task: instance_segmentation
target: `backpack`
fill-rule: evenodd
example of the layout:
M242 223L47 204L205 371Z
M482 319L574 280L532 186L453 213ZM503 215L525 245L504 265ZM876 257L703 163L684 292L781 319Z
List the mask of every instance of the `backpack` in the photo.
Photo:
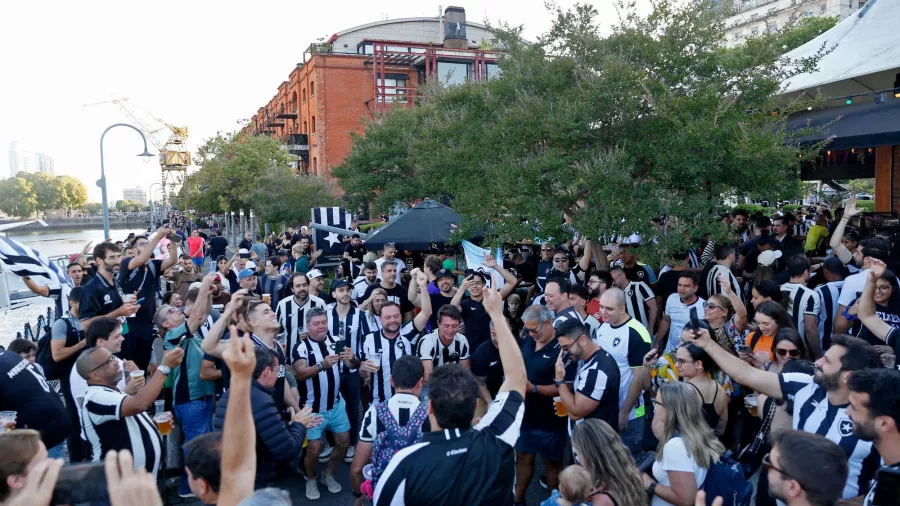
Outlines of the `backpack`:
M420 403L405 426L400 426L391 413L387 402L381 402L375 406L377 419L385 426L386 430L376 436L373 446L371 462L373 467L372 476L373 487L377 485L378 480L395 454L404 448L416 443L421 435L421 427L427 416L427 403Z
M700 489L706 491L706 500L707 506L711 506L716 497L722 497L724 506L749 506L753 492L753 485L746 477L742 467L738 462L731 458L731 452L727 451L720 459L718 463L712 463Z
M40 365L43 370L47 380L60 380L65 371L64 364L53 360L51 344L52 336L52 329L50 325L44 326L44 335L38 339L35 361ZM66 324L67 331L66 346L72 346L78 342L70 343L70 337L74 332L77 337L78 333L75 328L69 317L62 317Z

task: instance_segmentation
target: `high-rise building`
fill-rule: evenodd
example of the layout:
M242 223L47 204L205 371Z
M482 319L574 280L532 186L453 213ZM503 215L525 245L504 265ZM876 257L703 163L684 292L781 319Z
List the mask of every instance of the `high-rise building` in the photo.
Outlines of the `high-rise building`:
M54 161L52 157L43 153L35 153L36 167L37 171L43 173L47 173L50 175L55 175Z
M30 157L28 152L19 141L13 141L9 143L8 152L9 167L8 177L15 177L20 172L27 172L31 171Z
M143 204L147 204L148 200L147 195L147 191L140 187L141 186L137 186L133 188L127 188L123 189L123 199L132 201L137 202Z
M794 23L803 18L828 16L837 17L840 22L865 5L868 0L734 0L735 14L726 19L726 43L730 48L742 43L744 39L782 28L788 24Z

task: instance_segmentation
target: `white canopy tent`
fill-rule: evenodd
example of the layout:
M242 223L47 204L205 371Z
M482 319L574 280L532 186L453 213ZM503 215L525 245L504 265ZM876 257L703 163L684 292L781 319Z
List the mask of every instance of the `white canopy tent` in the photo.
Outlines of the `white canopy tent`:
M900 69L900 0L869 0L866 6L842 21L830 30L785 55L792 59L812 56L823 47L833 50L821 59L816 71L795 76L784 84L783 93L787 96L796 96L805 91L816 96L817 92L827 97L844 97L855 94L893 88L896 76ZM894 100L893 96L889 93L888 100Z

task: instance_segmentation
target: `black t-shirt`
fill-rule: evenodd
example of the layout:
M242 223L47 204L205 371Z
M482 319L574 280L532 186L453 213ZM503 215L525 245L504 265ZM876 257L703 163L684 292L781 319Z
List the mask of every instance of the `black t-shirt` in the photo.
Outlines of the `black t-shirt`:
M131 294L138 293L137 299L143 298L140 308L134 316L135 321L142 323L151 323L156 311L156 293L160 285L159 280L161 273L162 260L149 260L147 264L130 271L127 269L131 258L122 258L118 278L119 285L125 294Z
M521 349L528 379L532 384L540 386L554 385L555 365L560 353L560 347L558 342L555 338L536 351L536 341L530 336L523 341ZM528 391L525 398L525 412L522 424L522 429L529 429L549 431L560 431L565 429L567 417L556 416L553 398ZM572 359L566 368L565 382L570 383L574 381L578 363Z
M388 300L392 301L400 305L402 314L414 310L414 305L408 300L407 293L407 288L395 283L394 287L389 289L382 287L381 283L375 283L367 288L365 293L362 299L363 301L369 298L375 289L381 287L387 292Z
M42 441L49 450L63 442L73 429L65 407L60 399L40 373L17 353L5 351L0 353L0 410L17 412L17 428L30 428L40 432Z
M451 303L452 297L445 296L439 293L437 294L429 294L430 299L431 301L432 313L428 320L427 331L435 330L437 327L436 317L441 307Z
M876 315L883 321L892 327L896 328L900 328L900 316L897 309L881 305L882 304L876 304ZM865 340L870 344L874 346L886 344L865 327L861 325L858 332L858 337Z
M482 301L478 301L474 300L469 297L464 297L460 303L461 311L465 324L465 330L464 334L468 341L471 349L475 349L483 343L490 340L489 326L491 319L484 307Z
M629 281L637 281L647 283L648 285L652 284L648 270L642 265L636 263L633 267L621 266L622 269L626 277Z
M88 284L84 286L79 308L79 317L83 320L108 314L122 306L123 303L116 279L113 277L113 283L109 284L103 276L98 273Z
M209 251L208 256L215 261L219 255L226 255L226 251L228 244L226 237L216 236L211 238L208 242L209 247Z
M670 295L677 292L677 288L679 276L684 271L678 270L669 270L659 276L656 287L654 291L657 297L661 297L663 305ZM706 283L700 283L701 287Z
M490 341L481 344L472 355L470 360L471 370L475 376L486 378L486 386L492 397L496 397L497 393L503 382L504 378L502 365L500 358L499 350Z
M362 244L354 247L352 244L348 243L344 248L344 252L349 254L351 258L360 260L361 262L367 251L366 246Z

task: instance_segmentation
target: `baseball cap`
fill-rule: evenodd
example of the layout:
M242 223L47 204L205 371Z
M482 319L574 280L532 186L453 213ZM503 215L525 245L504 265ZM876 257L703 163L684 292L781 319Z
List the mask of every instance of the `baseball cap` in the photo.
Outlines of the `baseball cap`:
M335 279L331 284L330 289L331 293L334 293L337 289L345 286L349 286L348 282L342 279Z
M198 289L202 286L202 283L198 281L196 282L194 282L189 285L189 291L195 288L199 288Z
M310 279L324 277L323 273L318 269L313 269L306 273L308 279Z
M781 258L783 252L776 250L770 250L760 253L758 259L758 264L764 266L769 266L773 264L777 259Z
M239 274L238 275L238 280L242 280L251 276L256 276L257 274L255 270L255 269L250 268L246 268L242 270L241 270Z
M245 248L240 248L238 252L240 254L248 254L249 252L249 250Z
M455 277L451 271L447 269L440 269L435 273L436 279L446 278L445 277L453 278Z
M257 263L253 261L247 261L245 265L245 268L247 268L255 270L257 269Z

